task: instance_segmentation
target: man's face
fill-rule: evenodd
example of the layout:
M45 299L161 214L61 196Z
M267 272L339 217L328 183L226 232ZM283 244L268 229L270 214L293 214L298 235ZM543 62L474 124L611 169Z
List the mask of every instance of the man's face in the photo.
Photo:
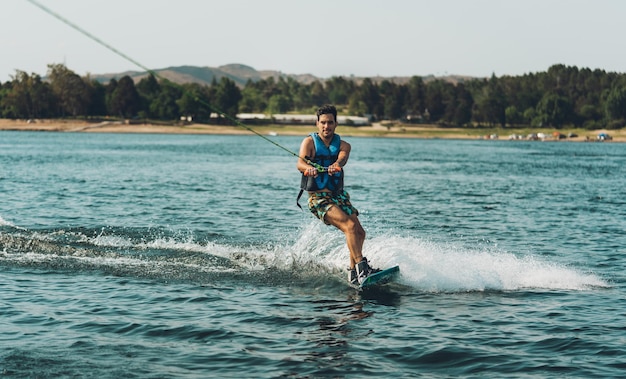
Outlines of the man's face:
M333 137L337 124L335 119L332 114L321 114L317 122L318 134L323 138L328 139Z

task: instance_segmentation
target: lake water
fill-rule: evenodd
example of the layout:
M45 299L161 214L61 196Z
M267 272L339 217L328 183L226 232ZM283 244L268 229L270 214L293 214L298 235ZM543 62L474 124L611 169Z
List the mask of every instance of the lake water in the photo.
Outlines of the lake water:
M590 143L349 138L353 151L346 169L346 184L368 235L363 251L374 267L401 266L398 283L361 293L346 284L348 254L343 235L295 206L299 180L294 157L257 136L91 134L0 131L0 376L12 378L121 378L307 378L330 377L350 378L535 377L604 378L626 376L626 145L615 143ZM270 137L290 150L298 151L301 137Z

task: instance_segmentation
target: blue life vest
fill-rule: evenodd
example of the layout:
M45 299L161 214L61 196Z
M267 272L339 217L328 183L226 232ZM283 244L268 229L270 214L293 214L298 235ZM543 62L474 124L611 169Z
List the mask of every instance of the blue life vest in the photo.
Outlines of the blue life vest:
M330 176L327 171L319 172L317 178L310 176L306 176L302 175L301 182L301 189L298 200L304 191L318 191L326 189L334 193L337 193L343 190L343 182L344 174L342 170ZM325 168L331 165L337 161L340 149L341 139L339 135L335 134L328 148L316 132L309 135L313 138L315 149L315 155L313 158L309 157L304 157Z

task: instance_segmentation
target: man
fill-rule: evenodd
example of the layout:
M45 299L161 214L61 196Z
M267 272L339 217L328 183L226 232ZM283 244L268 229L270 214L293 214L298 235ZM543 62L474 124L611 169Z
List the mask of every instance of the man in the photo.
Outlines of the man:
M303 140L300 148L297 169L303 174L301 188L309 193L308 207L311 212L322 221L339 229L345 234L348 248L350 252L350 259L348 280L351 284L358 285L368 276L381 270L371 268L362 253L362 249L366 234L358 218L358 210L351 205L349 195L343 188L343 168L347 163L352 146L334 133L337 126L337 109L331 105L325 105L317 110L317 133L312 133Z

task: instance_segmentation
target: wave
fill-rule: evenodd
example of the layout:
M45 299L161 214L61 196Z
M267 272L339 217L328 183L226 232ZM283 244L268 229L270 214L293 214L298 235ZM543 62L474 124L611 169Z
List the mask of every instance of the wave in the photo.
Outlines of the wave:
M401 237L380 237L371 242L378 253L372 257L382 256L391 264L398 264L401 268L402 283L425 292L495 291L540 290L586 290L596 288L610 288L609 284L595 274L583 272L565 265L552 262L542 257L530 255L517 255L512 253L482 248L470 249L451 245L433 243L420 239Z
M15 229L26 230L22 228L21 228L10 222L5 220L0 216L0 227L5 226L7 226Z
M70 271L99 271L115 275L147 277L163 280L188 280L203 283L219 280L246 281L283 285L298 284L347 286L345 279L348 260L348 251L342 234L317 222L312 222L302 226L293 237L286 236L278 242L242 245L198 239L193 233L171 233L150 229L141 230L104 228L97 230L80 229L41 231L27 231L2 220L0 232L0 264ZM432 293L443 292L547 290L583 290L611 287L607 282L594 274L585 272L535 256L488 250L484 248L471 249L447 244L436 243L419 238L386 234L367 239L364 252L373 266L384 268L399 264L401 273L398 283L409 290Z

